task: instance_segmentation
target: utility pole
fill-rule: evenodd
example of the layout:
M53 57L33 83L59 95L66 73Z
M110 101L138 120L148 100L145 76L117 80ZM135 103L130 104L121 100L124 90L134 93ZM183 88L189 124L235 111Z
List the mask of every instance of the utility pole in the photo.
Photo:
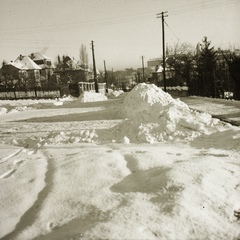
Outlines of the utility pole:
M162 22L162 34L163 50L163 74L164 88L165 93L166 91L166 81L165 66L165 38L164 23L164 17L166 17L169 15L164 16L165 13L168 13L166 12L162 12L157 14L157 18L160 18L161 16Z
M142 58L142 64L143 78L143 82L145 82L145 78L144 69L144 56L140 57Z
M105 59L104 61L104 65L105 75L106 89L106 93L108 93L108 81L107 76L108 78L107 74L106 67Z
M95 92L98 93L99 92L98 87L97 76L96 69L95 60L94 49L94 45L92 40L91 42L92 47L92 51L93 65L94 79L95 88Z
M111 75L112 86L114 86L113 82L115 82L113 81L114 78L113 78L113 68L112 68L112 75ZM114 88L112 87L112 88ZM114 90L114 89L113 90Z

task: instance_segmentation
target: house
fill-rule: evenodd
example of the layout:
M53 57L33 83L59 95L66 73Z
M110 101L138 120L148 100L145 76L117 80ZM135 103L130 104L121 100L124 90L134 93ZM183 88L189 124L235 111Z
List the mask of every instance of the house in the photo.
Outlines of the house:
M43 54L38 52L34 52L36 53L31 53L29 56L35 63L43 69L46 68L50 68L52 67L52 63L50 58L49 58Z
M43 85L47 83L49 79L53 74L54 71L53 66L53 65L50 58L49 58L43 54L38 52L34 52L36 53L32 53L28 56L41 68L40 73L41 81L41 85Z
M35 63L27 56L20 55L14 62L7 63L3 65L2 70L5 83L6 86L10 87L14 87L18 86L19 87L30 88L39 87L41 86L40 79L40 73L41 67L40 67Z
M27 68L23 69L21 68L25 67L23 65L18 63L11 62L9 63L4 63L1 69L1 84L3 88L11 88L15 86L16 84L16 80L18 80L19 79L20 71L25 71L26 69Z
M16 64L22 64L23 67L20 70L20 75L23 74L23 76L20 76L20 79L24 77L27 78L28 78L28 82L30 87L41 87L40 74L41 67L36 64L30 57L20 55L15 61Z
M162 60L161 58L154 58L147 61L147 67L153 69L157 66L161 64Z
M59 75L61 79L61 82L66 84L67 83L72 83L85 82L90 80L91 76L91 71L87 68L82 68L80 63L73 58L72 58L69 56L63 56L62 61L59 56L58 60L58 64L55 70L55 73Z

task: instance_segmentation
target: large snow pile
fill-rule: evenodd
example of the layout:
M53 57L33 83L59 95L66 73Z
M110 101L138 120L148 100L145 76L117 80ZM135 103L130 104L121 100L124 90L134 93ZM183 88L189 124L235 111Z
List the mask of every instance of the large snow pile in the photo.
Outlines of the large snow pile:
M136 86L126 97L124 101L123 110L127 119L117 128L118 133L128 138L132 142L146 142L150 143L173 140L191 140L203 133L207 133L214 130L218 126L219 120L211 117L211 115L190 110L189 107L178 99L176 100L155 85L142 83Z
M107 98L104 94L92 92L89 92L86 91L82 93L77 100L78 101L85 103L88 102L92 102L103 101L107 100Z

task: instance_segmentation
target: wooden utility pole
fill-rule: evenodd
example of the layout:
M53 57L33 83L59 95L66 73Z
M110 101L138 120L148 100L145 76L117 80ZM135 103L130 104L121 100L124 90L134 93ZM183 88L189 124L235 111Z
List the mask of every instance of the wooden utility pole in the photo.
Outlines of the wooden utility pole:
M94 79L95 88L95 92L99 93L97 92L99 92L98 87L97 77L96 68L95 60L94 49L94 45L92 40L91 43L92 47L92 51L93 65Z
M104 65L105 77L106 89L106 93L108 93L108 80L107 77L108 79L106 68L106 64L104 59Z
M113 82L114 83L116 83L112 80L114 80L113 73L113 67L112 69L112 74L111 78L112 84L114 86Z
M144 69L144 56L140 57L142 58L142 64L143 78L143 82L145 82L145 78Z
M162 22L162 34L163 50L163 74L164 88L165 93L166 91L166 81L165 66L165 38L164 23L164 17L168 17L163 15L168 12L162 12L157 14L157 18L160 18L161 16Z

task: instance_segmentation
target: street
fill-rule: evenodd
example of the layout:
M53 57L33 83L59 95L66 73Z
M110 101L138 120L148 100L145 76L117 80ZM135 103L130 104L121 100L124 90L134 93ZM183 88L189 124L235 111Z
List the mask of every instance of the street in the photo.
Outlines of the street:
M196 110L202 112L206 112L212 115L213 117L218 118L223 121L228 122L234 125L239 126L240 126L240 103L239 101L220 99L205 98L203 97L190 96L188 97L180 97L181 101L185 102L191 109Z

